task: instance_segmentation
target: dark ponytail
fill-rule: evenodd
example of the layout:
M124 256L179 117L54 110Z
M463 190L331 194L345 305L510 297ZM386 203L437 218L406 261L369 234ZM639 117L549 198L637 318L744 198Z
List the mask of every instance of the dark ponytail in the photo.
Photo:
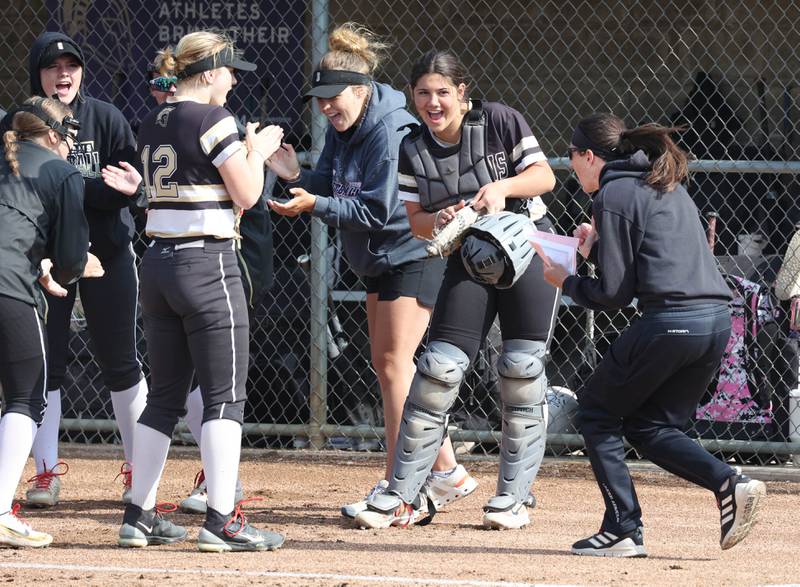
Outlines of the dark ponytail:
M578 131L600 148L597 154L602 158L620 158L634 153L640 150L646 154L652 163L652 167L645 180L650 186L659 191L671 191L688 177L688 155L676 145L670 135L685 129L680 127L667 127L654 123L645 124L632 129L627 129L623 120L610 113L595 114L580 121L577 126Z

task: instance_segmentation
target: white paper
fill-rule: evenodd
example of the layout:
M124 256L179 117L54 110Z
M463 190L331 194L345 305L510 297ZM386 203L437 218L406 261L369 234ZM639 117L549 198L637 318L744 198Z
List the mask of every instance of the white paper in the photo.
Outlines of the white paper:
M573 276L576 272L576 253L580 242L577 238L540 231L533 229L530 233L530 241L537 253L542 256L546 256L552 263L557 264L563 267Z

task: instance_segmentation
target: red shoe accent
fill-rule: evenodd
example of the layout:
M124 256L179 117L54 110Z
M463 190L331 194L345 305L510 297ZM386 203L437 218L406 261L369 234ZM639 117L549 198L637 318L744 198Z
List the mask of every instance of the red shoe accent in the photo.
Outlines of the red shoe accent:
M245 499L237 503L231 517L223 527L223 532L228 536L232 538L238 534L246 526L246 518L241 509L242 505L248 502L255 501L260 501L263 499L259 497L255 497L251 498ZM239 523L239 528L234 532L229 532L228 527L237 522Z
M203 482L205 479L204 473L204 469L202 469L196 474L194 484L194 488L198 488Z
M177 511L178 507L177 505L171 502L160 502L155 505L155 511L156 515L161 516L162 514L171 513Z
M132 486L132 466L129 462L124 462L121 466L120 470L114 480L119 479L117 478L122 477L123 486L126 490Z
M35 482L36 489L48 489L53 478L56 477L65 475L69 469L67 463L60 461L54 465L51 469L47 470L46 465L43 460L43 465L46 469L45 471L34 476L27 480L28 483ZM60 472L55 470L62 465L64 470Z
M19 511L22 507L21 504L18 502L13 504L12 508L9 513L14 517L24 524L30 526L26 519L19 515Z
M404 503L395 511L395 515L398 515L398 511L399 512L405 513L406 517L405 521L399 527L403 528L407 528L411 523L413 519L414 515L414 509L412 505Z

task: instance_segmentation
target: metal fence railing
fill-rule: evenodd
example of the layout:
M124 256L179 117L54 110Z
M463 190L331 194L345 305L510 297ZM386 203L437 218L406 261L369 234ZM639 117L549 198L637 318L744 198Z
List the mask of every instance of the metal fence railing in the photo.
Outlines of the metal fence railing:
M712 387L692 423L693 433L714 450L741 461L783 463L800 449L800 431L791 425L791 391L798 387L798 344L789 328L788 305L775 300L770 287L800 216L800 163L796 72L800 70L800 4L782 1L597 0L527 2L522 0L420 2L291 0L219 2L200 0L143 0L134 4L110 0L13 0L0 16L0 108L24 98L28 89L27 50L41 31L61 29L74 37L87 51L86 84L90 94L113 102L134 122L151 107L145 85L145 65L159 49L194 28L223 28L259 67L259 72L244 75L232 94L230 109L245 119L279 123L310 164L320 152L326 123L312 108L304 109L299 95L311 69L325 49L330 27L351 20L364 24L392 44L378 77L403 89L411 65L420 54L431 47L452 49L471 70L473 95L504 102L524 113L557 172L557 188L545 198L559 232L567 233L587 216L588 201L562 160L574 122L592 111L611 110L632 123L647 121L687 125L680 141L694 155L690 191L704 217L716 212L717 239L714 251L738 294L735 311L755 332L731 352L723 379L734 383ZM335 233L317 221L274 217L276 284L257 309L253 318L246 440L251 446L307 446L379 451L382 437L380 395L370 364L361 284L340 256ZM552 385L576 390L614 339L635 315L635 310L589 313L567 302L561 307L547 371ZM111 407L76 306L69 385L65 391L63 438L80 442L115 441ZM455 406L453 435L462 449L486 455L496 450L499 426L494 362L498 341L494 331L488 338ZM550 452L564 454L582 448L581 438L566 426L550 434ZM329 346L326 329L335 312L347 345ZM312 258L308 276L296 260L306 253Z

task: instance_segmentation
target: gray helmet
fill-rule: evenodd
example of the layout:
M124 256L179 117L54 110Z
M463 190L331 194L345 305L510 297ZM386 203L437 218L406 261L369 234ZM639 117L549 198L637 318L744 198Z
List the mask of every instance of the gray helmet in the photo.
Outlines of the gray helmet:
M471 278L476 282L495 286L499 289L510 288L525 271L535 253L529 241L532 224L527 216L506 211L481 217L465 231L461 249L462 261Z
M547 388L546 395L546 401L548 409L548 417L547 430L548 434L573 434L577 433L577 415L579 407L576 394L566 387L552 386Z

